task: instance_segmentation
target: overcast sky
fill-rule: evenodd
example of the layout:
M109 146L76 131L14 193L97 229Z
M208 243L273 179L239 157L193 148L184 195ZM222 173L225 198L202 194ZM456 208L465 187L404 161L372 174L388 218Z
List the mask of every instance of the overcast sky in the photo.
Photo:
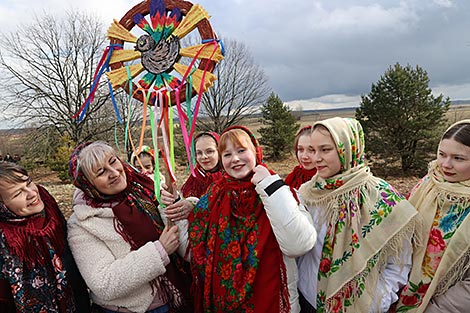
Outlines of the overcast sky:
M381 1L355 0L202 0L192 2L201 4L211 16L211 24L219 36L235 39L247 45L255 60L263 69L269 78L270 85L279 96L294 107L299 104L304 108L350 107L359 105L360 95L369 93L371 84L376 82L388 67L398 62L402 65L420 66L426 70L430 79L430 86L436 95L442 93L453 100L470 99L470 0L385 0ZM43 10L60 13L72 8L94 13L107 25L113 18L120 19L129 9L141 1L105 0L82 0L78 1L64 0L0 0L0 30L19 28L34 13L40 14Z

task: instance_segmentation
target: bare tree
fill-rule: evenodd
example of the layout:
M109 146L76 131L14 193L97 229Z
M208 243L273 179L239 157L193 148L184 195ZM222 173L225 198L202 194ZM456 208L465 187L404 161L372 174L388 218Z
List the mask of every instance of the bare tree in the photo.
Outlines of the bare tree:
M221 132L227 127L231 125L238 124L244 115L251 114L258 110L260 105L264 102L269 94L270 89L267 83L267 78L263 71L254 61L246 45L235 40L223 40L225 47L225 58L216 68L214 73L217 77L213 87L209 88L202 96L201 116L198 120L198 125L205 130L212 130L217 132Z
M98 88L94 100L81 123L77 123L73 116L79 109L89 94L98 61L102 54L106 39L103 26L96 17L75 11L71 11L59 17L45 13L41 16L36 16L29 25L24 25L15 32L0 35L0 68L1 72L0 87L3 98L2 106L4 110L15 113L15 118L27 126L52 128L59 137L66 136L74 142L95 138L97 134L106 132L113 128L114 114L110 105L104 106L108 101L109 93L103 81Z

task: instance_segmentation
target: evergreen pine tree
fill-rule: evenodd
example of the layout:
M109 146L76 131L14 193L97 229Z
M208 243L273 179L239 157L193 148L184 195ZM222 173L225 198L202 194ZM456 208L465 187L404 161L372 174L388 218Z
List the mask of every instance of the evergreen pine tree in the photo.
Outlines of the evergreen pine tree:
M356 111L356 117L361 123L363 127L366 141L366 150L373 155L391 161L399 159L404 173L409 173L414 167L423 169L429 159L435 157L435 149L446 120L445 115L449 108L450 102L449 98L444 99L442 94L436 97L432 96L432 90L428 87L429 81L426 71L419 67L413 68L409 65L403 67L397 63L389 68L376 84L372 84L371 92L362 98L360 106Z
M265 154L269 160L282 160L291 150L294 143L295 135L299 127L299 125L288 106L284 104L280 98L273 93L267 98L267 102L261 106L262 117L259 121L264 125L259 130L260 136L261 134L260 142L264 147Z

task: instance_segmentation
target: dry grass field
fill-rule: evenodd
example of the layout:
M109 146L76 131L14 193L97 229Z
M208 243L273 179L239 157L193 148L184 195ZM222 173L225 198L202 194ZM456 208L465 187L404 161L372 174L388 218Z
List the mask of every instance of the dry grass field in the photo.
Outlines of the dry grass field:
M39 182L45 186L56 199L63 211L67 218L71 213L71 205L74 188L72 184L65 184L61 182L57 175L46 168L38 168L31 173L35 181ZM311 124L316 121L336 116L347 117L354 117L354 109L349 110L329 111L322 111L318 113L313 113L303 114L299 122L303 126ZM395 174L384 178L403 194L407 194L412 187L418 182L419 177L405 177ZM280 174L281 177L285 177L297 163L293 154L287 159L280 162L267 162L269 167L276 172ZM448 114L448 119L450 123L470 117L470 106L463 105L461 106L453 106ZM244 120L243 125L247 126L257 134L257 130L261 126L259 122L256 118L253 118ZM188 174L184 167L177 168L178 178L178 184L184 182ZM16 134L14 140L18 139Z

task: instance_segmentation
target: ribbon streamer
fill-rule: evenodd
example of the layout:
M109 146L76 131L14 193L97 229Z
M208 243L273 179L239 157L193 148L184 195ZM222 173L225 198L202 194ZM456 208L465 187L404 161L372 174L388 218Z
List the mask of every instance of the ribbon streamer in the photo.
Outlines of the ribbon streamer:
M109 63L113 51L122 49L124 45L115 44L111 44L105 49L96 69L94 74L93 81L90 91L89 95L82 106L80 108L77 113L76 113L71 117L75 119L78 117L77 123L82 121L91 102L93 102L95 93L97 89L100 79L104 72L108 72L110 70ZM116 104L112 87L108 80L108 86L110 90L111 98L116 113L119 121L122 123L122 120L117 109L117 104Z

